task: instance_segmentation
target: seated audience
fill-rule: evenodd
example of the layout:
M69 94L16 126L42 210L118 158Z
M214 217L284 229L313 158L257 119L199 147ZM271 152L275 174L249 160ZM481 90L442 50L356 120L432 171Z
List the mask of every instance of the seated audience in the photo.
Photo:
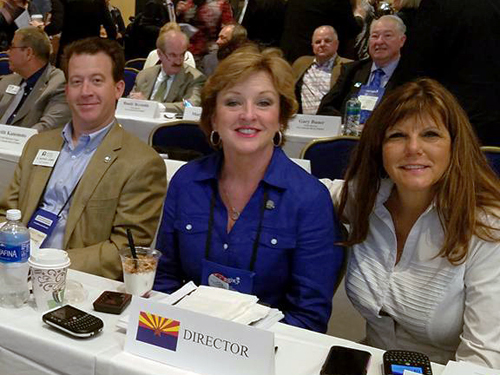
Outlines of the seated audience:
M218 286L256 295L261 301L283 311L285 323L325 333L330 315L332 298L343 260L343 249L333 244L341 238L331 199L321 183L290 160L280 148L289 119L296 109L291 68L275 51L259 52L255 46L240 48L221 62L203 90L201 126L218 152L187 164L175 174L170 184L158 236L157 248L162 251L154 289L171 293L190 280L198 284Z
M160 61L157 48L154 48L149 54L144 64L143 69L145 69L157 65ZM162 26L159 34L162 34L171 30L181 31L181 27L175 22L169 22ZM196 64L193 56L191 52L187 51L186 52L184 60L184 64L191 66L192 68L196 68Z
M65 86L65 79L64 74L61 70L54 67L49 63L51 48L50 40L43 30L30 26L16 31L9 50L9 66L14 73L3 77L0 82L0 124L5 124L32 128L43 131L63 126L70 118L70 111L66 99L64 90Z
M344 64L353 61L339 56L337 53L339 43L337 34L334 28L330 26L320 26L314 31L312 39L312 45L314 56L303 56L299 58L293 63L292 67L296 81L295 87L296 97L299 103L299 113L310 114L316 114L320 103L322 99L335 84L340 74L341 69Z
M430 79L420 79L397 88L386 97L367 122L347 173L341 196L339 216L351 226L346 245L351 247L346 279L347 296L366 320L366 344L384 349L401 349L425 353L435 362L446 364L448 360L462 360L494 368L500 368L500 316L498 312L500 303L500 181L486 161L467 116L454 97L440 84Z
M217 41L216 40L217 49L204 56L202 60L202 71L206 76L210 76L215 70L220 60L221 60L228 56L235 50L248 42L246 29L242 26L234 23L223 27L219 34Z
M118 250L127 244L126 228L130 228L138 245L148 246L152 243L158 223L166 190L165 164L155 151L137 138L123 130L114 117L116 102L121 97L125 85L123 80L124 60L122 49L116 42L98 38L90 38L74 42L65 49L64 66L67 81L66 94L71 111L72 119L63 129L56 129L33 136L27 142L12 181L0 201L0 217L4 219L6 210L16 208L21 210L24 225L43 216L43 223L54 222L41 246L67 250L71 260L71 268L85 272L115 279L123 277ZM52 155L52 166L39 163L40 150Z
M114 6L110 3L110 0L105 0L108 9L112 20L113 20L114 26L115 24L117 34L116 39L121 43L123 42L123 38L125 34L125 26L123 18L120 9Z
M147 99L160 102L165 105L167 112L173 112L182 113L184 109L184 100L186 100L194 106L200 105L200 93L206 79L204 75L196 69L184 65L184 59L188 44L188 38L183 32L172 30L160 35L157 40L157 49L161 65L142 70L137 76L135 85L130 95L131 98L138 99Z
M369 96L371 103L379 102L385 91L395 87L395 83L391 79L400 59L400 51L406 41L404 23L397 16L387 15L375 20L371 24L369 46L370 59L353 62L344 66L336 84L321 101L317 114L322 115L342 115L344 111L346 102L353 96ZM362 115L362 124L373 108L373 104Z

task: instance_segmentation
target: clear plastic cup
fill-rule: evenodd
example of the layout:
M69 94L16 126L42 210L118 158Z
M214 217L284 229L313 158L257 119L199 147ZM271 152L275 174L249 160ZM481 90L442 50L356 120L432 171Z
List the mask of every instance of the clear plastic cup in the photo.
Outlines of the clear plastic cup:
M126 292L137 296L148 297L153 287L158 261L161 255L160 251L154 249L142 247L136 247L138 259L133 258L129 246L119 251L122 262L124 280Z

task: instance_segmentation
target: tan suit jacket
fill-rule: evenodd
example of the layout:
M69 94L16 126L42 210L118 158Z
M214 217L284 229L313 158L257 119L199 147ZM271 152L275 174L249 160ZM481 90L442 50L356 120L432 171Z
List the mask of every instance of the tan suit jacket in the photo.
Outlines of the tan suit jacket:
M295 61L292 66L296 85L299 81L301 82L305 73L313 63L315 58L314 56L302 56ZM332 69L330 84L330 89L334 86L341 72L342 65L347 63L352 62L352 60L341 57L337 55L334 61Z
M49 64L36 83L31 92L17 113L15 119L11 125L34 128L40 131L61 127L68 122L71 116L65 95L65 79L64 74L61 70L54 67ZM3 77L0 82L0 116L1 118L15 96L6 92L8 85L14 85L19 86L22 80L21 76L15 73Z
M75 191L70 203L63 244L63 248L68 251L71 261L71 268L82 271L115 279L121 278L122 273L118 250L126 246L127 242L126 229L130 227L137 245L151 246L159 220L166 189L166 172L164 162L153 149L115 124L98 147L91 159ZM33 161L39 149L52 150L61 150L63 143L60 129L39 134L29 139L26 145L12 181L0 201L0 217L4 217L7 209L18 208L22 213L22 221L26 224L39 206L45 188L53 168L33 165Z
M189 100L193 106L199 106L201 103L201 91L207 78L199 70L184 65L179 73L175 76L168 93L164 104L168 112L182 113L184 110L183 99ZM157 65L143 70L137 75L135 85L133 91L140 92L148 99L150 99L157 77L161 70L161 65Z

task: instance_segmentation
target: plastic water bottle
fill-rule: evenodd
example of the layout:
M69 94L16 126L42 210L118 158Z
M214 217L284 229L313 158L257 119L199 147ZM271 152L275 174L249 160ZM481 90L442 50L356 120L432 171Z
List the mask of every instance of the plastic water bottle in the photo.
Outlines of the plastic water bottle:
M30 235L28 229L20 222L21 216L21 211L16 209L7 210L7 222L0 230L0 307L20 307L29 299L29 292L27 280L29 269L28 259L30 255Z
M346 105L344 120L344 124L343 135L355 136L359 135L361 107L361 103L356 96L352 96L348 101Z

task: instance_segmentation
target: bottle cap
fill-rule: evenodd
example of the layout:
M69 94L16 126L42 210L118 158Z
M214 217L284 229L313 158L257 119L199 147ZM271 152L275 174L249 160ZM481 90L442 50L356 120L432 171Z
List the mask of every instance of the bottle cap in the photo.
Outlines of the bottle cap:
M10 221L17 221L21 219L21 211L17 209L8 209L6 215L6 219Z

